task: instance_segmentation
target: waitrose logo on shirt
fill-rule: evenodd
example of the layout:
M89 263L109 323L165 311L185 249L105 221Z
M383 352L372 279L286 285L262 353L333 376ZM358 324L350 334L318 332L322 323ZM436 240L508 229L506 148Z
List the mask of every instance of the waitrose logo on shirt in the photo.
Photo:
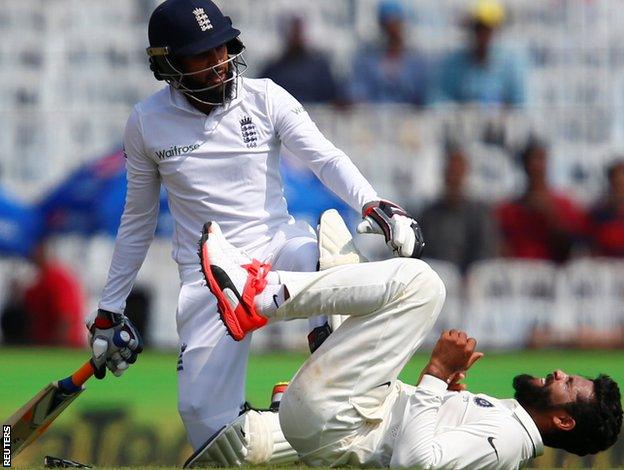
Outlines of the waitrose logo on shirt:
M179 146L175 145L167 149L157 150L155 153L157 157L161 160L175 156L177 156L188 153L195 150L201 146L198 144L192 144L185 146Z

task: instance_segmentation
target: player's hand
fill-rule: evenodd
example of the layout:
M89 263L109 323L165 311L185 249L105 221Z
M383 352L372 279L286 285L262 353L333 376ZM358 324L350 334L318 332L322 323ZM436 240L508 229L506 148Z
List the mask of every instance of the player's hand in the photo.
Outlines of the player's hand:
M92 350L92 360L96 370L94 376L100 380L105 377L107 367L115 376L121 376L128 367L136 361L138 355L143 349L143 341L136 328L125 315L99 309L87 319L87 327L90 332L90 343Z
M448 390L451 391L459 392L467 390L467 385L461 382L466 378L466 371L461 371L463 372L458 372L452 375L448 380ZM421 373L419 379L417 383L420 383L424 374L428 372L425 368Z
M476 340L473 338L469 338L465 332L457 330L450 330L442 333L432 352L430 360L422 373L432 375L444 381L449 385L456 384L464 377L467 370L478 360L483 357L483 353L476 351Z
M449 379L448 390L458 392L463 391L467 389L467 384L460 382L466 378L466 372L457 372Z
M418 224L403 208L389 201L381 200L367 203L362 210L363 221L357 226L357 233L371 233L380 234L384 236L386 243L393 251L396 256L418 258L422 256L425 244L422 232Z

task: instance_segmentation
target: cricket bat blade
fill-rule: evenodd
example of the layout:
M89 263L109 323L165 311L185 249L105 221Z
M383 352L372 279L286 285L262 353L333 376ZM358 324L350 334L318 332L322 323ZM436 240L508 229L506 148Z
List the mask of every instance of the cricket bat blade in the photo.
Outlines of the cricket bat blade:
M69 377L49 384L6 420L2 424L11 426L11 452L14 457L22 450L45 432L51 424L84 390L83 384L93 375L93 367L90 360Z

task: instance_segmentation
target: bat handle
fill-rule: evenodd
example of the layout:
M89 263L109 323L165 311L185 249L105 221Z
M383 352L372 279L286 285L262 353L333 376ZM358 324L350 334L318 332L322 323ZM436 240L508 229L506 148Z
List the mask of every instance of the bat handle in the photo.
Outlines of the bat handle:
M70 376L62 380L58 381L58 388L67 393L75 393L81 390L84 383L94 375L94 366L91 359L86 362Z

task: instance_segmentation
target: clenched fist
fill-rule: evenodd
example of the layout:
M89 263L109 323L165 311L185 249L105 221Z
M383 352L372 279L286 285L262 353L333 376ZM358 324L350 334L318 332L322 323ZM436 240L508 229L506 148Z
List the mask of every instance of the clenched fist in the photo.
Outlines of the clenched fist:
M447 384L452 385L451 389L458 390L464 389L457 383L464 378L467 370L478 360L483 357L483 353L476 351L476 339L467 336L465 332L457 330L447 330L442 333L433 350L429 362L422 373L434 376L446 382Z

